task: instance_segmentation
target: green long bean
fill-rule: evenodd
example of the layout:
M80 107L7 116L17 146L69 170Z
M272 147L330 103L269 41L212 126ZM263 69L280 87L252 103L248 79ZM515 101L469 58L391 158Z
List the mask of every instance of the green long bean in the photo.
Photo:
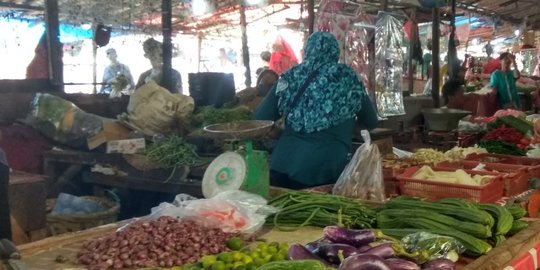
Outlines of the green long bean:
M354 228L371 228L374 224L376 215L375 211L352 199L340 196L327 194L320 194L301 192L288 192L277 197L269 201L269 204L279 209L277 213L271 216L267 219L267 223L273 224L277 229L288 231L296 230L304 226L317 226L322 227L332 225L336 225Z

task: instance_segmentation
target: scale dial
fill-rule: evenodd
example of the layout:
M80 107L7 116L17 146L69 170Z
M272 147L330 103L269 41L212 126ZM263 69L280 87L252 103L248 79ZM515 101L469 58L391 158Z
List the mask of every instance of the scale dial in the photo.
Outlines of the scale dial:
M243 156L235 152L227 152L220 155L210 163L204 174L202 182L202 191L205 198L210 198L223 191L230 190L239 190L243 185L247 175L247 165Z

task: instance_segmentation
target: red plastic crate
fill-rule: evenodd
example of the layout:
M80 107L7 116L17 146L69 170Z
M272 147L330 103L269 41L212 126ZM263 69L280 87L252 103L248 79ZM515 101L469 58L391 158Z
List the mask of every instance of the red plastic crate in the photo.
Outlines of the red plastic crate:
M540 159L536 158L523 157L519 156L504 155L498 154L470 154L464 159L469 160L478 161L482 162L491 163L507 164L528 166L529 172L529 178L535 177L540 178Z
M468 173L474 175L490 175L495 176L488 184L481 186L464 185L430 181L411 178L418 171L420 167L412 167L405 170L405 172L396 177L400 183L401 194L423 198L432 201L439 200L445 198L461 198L477 202L485 202L490 203L495 202L502 198L504 189L503 181L500 173L485 172L465 170ZM433 169L436 171L453 171L453 169Z
M383 168L383 176L385 192L385 196L388 197L394 197L400 195L400 187L399 182L396 177L405 171L405 169L401 168Z
M492 163L465 160L458 162L453 162L447 161L436 164L435 167L437 168L458 169L471 170L477 167L481 163L485 165L485 171L504 173L502 177L504 182L504 196L511 196L518 195L528 190L529 182L529 166L508 164Z

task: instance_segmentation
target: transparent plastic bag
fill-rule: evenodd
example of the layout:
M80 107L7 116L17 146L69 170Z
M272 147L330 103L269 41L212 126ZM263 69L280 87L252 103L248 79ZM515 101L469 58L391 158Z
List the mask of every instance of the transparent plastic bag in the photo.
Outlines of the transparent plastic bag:
M181 194L177 195L173 203L161 203L159 206L152 208L149 218L156 219L162 216L170 216L182 218L182 219L195 221L204 226L213 227L217 227L227 232L233 232L254 233L264 225L267 216L277 212L276 208L267 205L267 201L263 197L243 191L235 190L222 192L210 199L198 199L186 194Z
M37 93L34 97L31 105L31 109L24 122L37 130L48 138L62 144L77 148L86 148L87 143L87 139L99 133L102 129L103 122L108 120L97 115L85 112L72 103L62 98L53 95L42 93Z
M446 258L456 262L460 254L461 254L465 251L465 247L457 240L451 237L434 234L430 233L422 232L411 234L406 236L401 240L404 246L408 252L423 251L427 252L429 256L427 260L431 260L439 258Z
M354 155L341 174L333 189L333 194L346 196L359 199L382 202L385 198L382 170L381 156L377 146L372 144L368 130L362 130L361 132L364 142L356 151Z

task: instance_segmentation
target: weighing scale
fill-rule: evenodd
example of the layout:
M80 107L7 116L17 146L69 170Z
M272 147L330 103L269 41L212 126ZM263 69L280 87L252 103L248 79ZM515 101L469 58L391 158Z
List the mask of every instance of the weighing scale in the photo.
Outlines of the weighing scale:
M205 126L203 130L208 133L210 137L228 142L229 150L215 158L209 165L204 174L202 182L202 191L205 198L209 198L214 196L220 192L228 190L241 190L260 195L267 198L269 194L269 173L268 152L253 149L252 139L265 135L273 128L274 121L251 120L249 121L239 121L228 123Z

